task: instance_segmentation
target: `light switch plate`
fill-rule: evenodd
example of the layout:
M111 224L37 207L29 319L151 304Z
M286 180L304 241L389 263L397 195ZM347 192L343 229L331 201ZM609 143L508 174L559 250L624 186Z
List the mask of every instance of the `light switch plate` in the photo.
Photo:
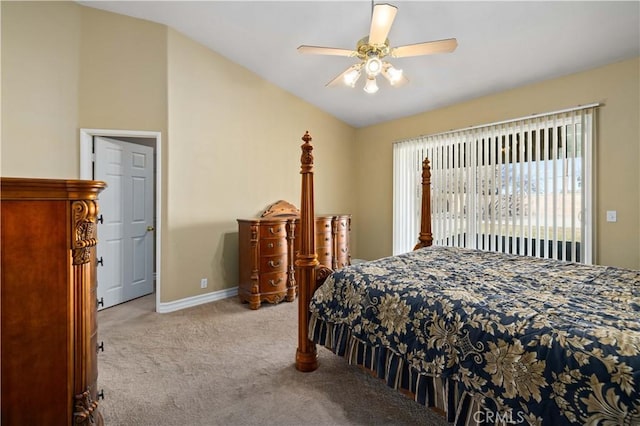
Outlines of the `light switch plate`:
M617 211L607 211L606 214L606 218L607 222L617 222Z

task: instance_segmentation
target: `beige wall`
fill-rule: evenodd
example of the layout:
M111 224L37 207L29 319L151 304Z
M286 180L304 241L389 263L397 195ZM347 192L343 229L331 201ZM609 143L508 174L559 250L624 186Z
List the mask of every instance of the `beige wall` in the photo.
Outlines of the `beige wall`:
M2 149L1 172L3 176L67 178L77 177L79 168L79 153L77 145L78 87L80 60L79 46L81 37L80 8L72 3L27 3L2 1L2 53L1 57L2 77Z
M78 78L78 96L79 100L78 125L83 128L118 129L130 129L166 132L167 114L167 52L166 48L167 32L166 26L86 7L80 7L81 15L80 66Z
M168 172L169 238L168 275L164 279L176 284L161 295L169 300L237 285L238 258L237 219L257 217L267 205L281 198L300 206L300 146L304 131L309 130L316 143L316 211L355 213L355 201L349 196L353 191L352 165L354 160L352 147L356 130L258 77L247 70L227 60L175 31L170 30L168 41L169 123ZM201 290L199 285L201 277L208 277L211 284L207 290Z
M358 198L359 225L356 237L360 248L359 256L369 259L390 255L392 250L392 143L396 140L530 115L595 102L602 102L598 123L598 145L595 152L595 159L598 165L596 214L597 226L597 260L601 264L640 268L640 177L638 163L640 156L640 59L637 58L584 72L523 87L444 108L358 130L356 143L358 152L357 189L359 194L370 194ZM606 223L605 215L606 210L618 210L618 223Z
M166 27L161 25L80 6L72 2L6 2L2 3L2 122L2 175L59 178L77 178L79 174L79 128L89 128L152 130L166 132Z

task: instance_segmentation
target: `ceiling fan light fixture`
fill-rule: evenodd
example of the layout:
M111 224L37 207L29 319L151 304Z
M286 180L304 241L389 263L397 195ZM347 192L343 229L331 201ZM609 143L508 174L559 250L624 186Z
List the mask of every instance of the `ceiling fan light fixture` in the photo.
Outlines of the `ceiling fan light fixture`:
M326 86L331 87L339 85L354 87L362 74L362 68L367 79L364 89L367 93L375 93L378 89L376 78L381 73L392 87L399 87L407 84L408 80L401 69L396 69L389 62L381 60L387 57L400 58L453 52L457 47L457 39L451 38L391 47L387 37L395 18L397 7L387 4L376 4L372 1L372 13L369 34L358 41L354 50L341 48L302 45L297 48L300 53L351 57L360 59L357 64L352 65L330 81Z
M382 62L378 56L372 55L366 60L364 68L366 72L369 77L374 77L378 75L382 70Z
M376 81L375 76L369 76L366 83L364 87L364 91L370 94L375 94L378 90L377 82Z
M390 65L386 71L388 78L389 81L392 86L396 84L402 80L403 75L403 71L402 69L398 69Z
M355 87L355 85L359 78L361 74L361 72L359 68L353 68L345 74L343 78L346 85L350 87Z

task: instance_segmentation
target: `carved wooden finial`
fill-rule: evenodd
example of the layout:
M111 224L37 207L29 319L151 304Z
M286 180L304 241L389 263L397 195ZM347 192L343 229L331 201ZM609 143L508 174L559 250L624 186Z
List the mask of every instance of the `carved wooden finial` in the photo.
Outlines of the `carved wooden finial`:
M425 157L425 158L423 162L423 171L422 176L424 184L425 183L430 184L431 173L430 170L430 163L429 159Z
M312 138L307 130L302 138L305 143L301 145L302 151L301 160L302 168L301 173L310 172L313 167L313 154L312 156L313 145L311 144Z

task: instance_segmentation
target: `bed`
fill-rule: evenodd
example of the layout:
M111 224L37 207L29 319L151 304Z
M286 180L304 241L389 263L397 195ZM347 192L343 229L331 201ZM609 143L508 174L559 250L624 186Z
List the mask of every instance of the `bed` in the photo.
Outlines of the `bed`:
M314 251L313 148L308 131L303 137L301 164L302 186L300 238L302 242L296 262L299 273L299 323L296 368L302 372L318 369L316 346L320 344L354 364L362 366L394 388L441 413L448 421L457 425L488 424L541 424L640 425L640 271L535 258L459 248L431 246L432 238L430 220L430 176L428 159L423 164L423 191L421 229L416 249L412 252L347 267L335 272L319 266Z

